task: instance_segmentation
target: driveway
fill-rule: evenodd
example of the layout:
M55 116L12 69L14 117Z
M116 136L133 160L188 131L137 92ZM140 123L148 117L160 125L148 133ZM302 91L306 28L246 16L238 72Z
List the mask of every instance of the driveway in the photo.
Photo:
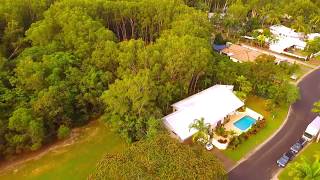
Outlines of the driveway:
M313 72L304 78L298 85L300 87L301 97L298 101L291 106L292 110L288 117L287 121L281 130L269 141L257 151L253 154L246 160L239 164L239 165L229 172L229 180L269 180L279 169L276 164L276 160L285 152L289 149L292 144L301 137L308 124L317 116L313 113L311 113L312 106L314 102L320 99L320 69L318 69Z

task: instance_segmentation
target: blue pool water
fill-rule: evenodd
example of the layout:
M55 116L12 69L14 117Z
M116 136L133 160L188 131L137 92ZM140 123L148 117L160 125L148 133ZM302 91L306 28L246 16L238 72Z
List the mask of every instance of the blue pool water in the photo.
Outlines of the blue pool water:
M239 120L235 122L234 121L234 125L238 128L243 131L245 131L253 125L256 121L256 120L249 116L245 116L243 117Z

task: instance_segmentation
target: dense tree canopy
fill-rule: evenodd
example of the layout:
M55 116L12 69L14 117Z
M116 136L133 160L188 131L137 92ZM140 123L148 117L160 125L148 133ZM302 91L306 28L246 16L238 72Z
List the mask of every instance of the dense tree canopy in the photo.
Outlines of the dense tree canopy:
M89 177L89 179L218 179L227 179L226 174L222 166L215 157L211 153L206 151L202 148L196 147L191 147L182 144L176 140L166 135L159 134L155 139L142 141L135 143L123 153L111 154L106 155L98 165L96 169Z
M276 24L282 24L292 28L298 31L307 33L312 32L319 32L320 26L320 1L316 0L262 0L223 0L219 1L207 0L196 0L194 1L187 1L191 6L200 7L196 4L206 4L208 9L216 14L215 15L212 20L217 28L216 31L226 31L228 35L232 35L233 36L246 34L258 28L264 28Z
M307 51L311 53L316 53L320 52L320 37L318 37L313 40L308 41L307 46Z
M68 135L71 128L86 123L89 119L104 115L104 120L108 123L124 138L130 143L148 137L154 137L160 122L159 119L171 111L170 104L217 83L233 84L242 92L256 94L273 100L274 104L291 103L296 99L297 89L288 83L288 75L292 72L292 67L274 65L271 61L260 60L255 63L234 63L213 52L210 45L212 28L205 12L192 7L198 1L164 0L126 0L122 1L80 0L43 0L39 1L3 0L0 6L0 151L1 157L39 148L43 144ZM245 12L237 12L237 6L244 6L243 11L248 11L247 3L236 1L235 7L227 9L235 14L234 17L242 16L245 20ZM209 3L217 8L222 8L230 4L225 2L201 1L203 5L196 5L200 9ZM248 87L239 86L240 79L245 80Z
M85 123L89 118L100 115L104 112L116 130L129 141L135 141L147 136L152 136L156 131L158 118L162 116L172 102L195 91L197 83L193 81L200 77L205 71L212 57L212 53L209 42L211 29L205 13L186 6L183 2L170 0L154 1L139 0L131 1L116 1L82 0L42 1L38 3L34 1L20 1L5 1L0 6L1 17L0 21L1 73L0 89L1 95L1 121L2 125L1 134L1 149L2 155L36 149L43 143L53 140L68 128ZM19 120L18 116L25 116Z

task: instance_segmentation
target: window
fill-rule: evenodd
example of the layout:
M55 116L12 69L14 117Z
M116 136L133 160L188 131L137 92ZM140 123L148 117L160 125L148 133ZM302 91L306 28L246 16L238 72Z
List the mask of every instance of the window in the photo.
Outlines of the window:
M313 136L306 132L305 131L304 136L310 139L314 138L313 137Z

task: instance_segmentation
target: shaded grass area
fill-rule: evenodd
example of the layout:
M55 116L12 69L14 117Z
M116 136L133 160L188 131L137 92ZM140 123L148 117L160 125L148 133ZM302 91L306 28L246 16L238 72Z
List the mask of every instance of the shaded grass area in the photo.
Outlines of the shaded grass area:
M290 170L290 166L292 166L293 162L296 162L301 160L301 157L305 157L307 159L311 162L313 161L314 157L314 155L318 154L319 156L320 152L320 143L314 143L314 142L308 146L300 153L298 155L292 162L290 162L288 166L287 165L283 171L282 171L278 177L281 180L290 180L294 178L292 177L290 177L289 174Z
M118 136L111 132L109 128L106 127L101 123L97 121L81 129L80 134L75 143L68 146L59 148L51 151L38 159L26 162L11 170L8 170L0 174L0 179L6 179L10 180L17 179L66 179L70 180L75 179L86 179L89 174L93 171L98 161L102 158L104 154L125 149L125 144Z
M267 110L267 102L265 99L255 96L250 96L247 100L247 106L257 112L261 114L266 118L267 122L266 126L262 129L255 135L252 136L241 144L234 150L230 149L224 150L223 152L226 156L235 161L238 161L248 153L258 146L258 145L262 143L269 137L278 129L285 119L288 111L288 106L284 106L280 108L278 108L277 114L276 114L273 119L273 115Z

